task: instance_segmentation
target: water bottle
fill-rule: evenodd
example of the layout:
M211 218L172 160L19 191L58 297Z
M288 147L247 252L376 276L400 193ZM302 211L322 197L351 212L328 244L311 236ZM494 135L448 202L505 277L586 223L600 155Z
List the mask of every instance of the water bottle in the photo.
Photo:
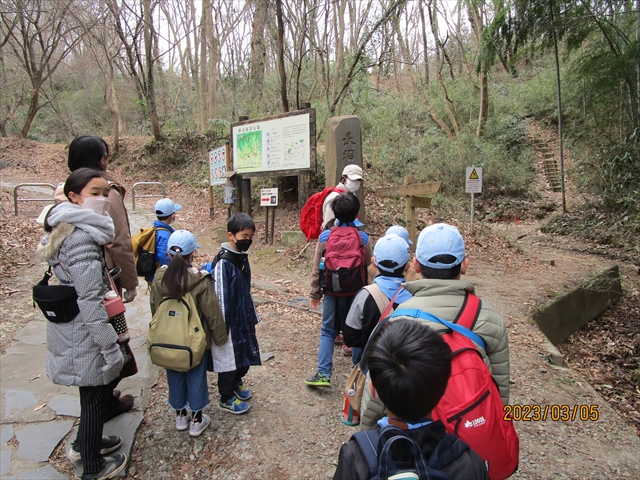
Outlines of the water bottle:
M324 271L325 267L324 262L325 264L325 257L321 257L319 265L319 284L322 289L325 285L325 276Z

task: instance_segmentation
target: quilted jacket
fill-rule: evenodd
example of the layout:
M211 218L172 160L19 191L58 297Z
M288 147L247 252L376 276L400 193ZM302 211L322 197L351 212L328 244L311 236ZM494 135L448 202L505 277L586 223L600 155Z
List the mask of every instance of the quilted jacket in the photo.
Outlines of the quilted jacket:
M110 323L103 302L103 297L108 289L108 279L106 278L102 248L113 239L114 231L113 222L108 215L98 215L94 211L66 202L58 205L49 213L48 221L54 230L42 239L37 249L38 254L52 266L55 275L61 284L73 285L78 295L79 314L69 323L47 323L47 344L46 371L49 378L56 384L68 386L95 386L108 384L120 374L117 370L101 371L105 364L100 350L115 343L119 338Z
M414 295L411 299L401 304L398 309L410 309L417 308L449 321L454 321L462 306L466 292L474 293L474 287L471 283L460 280L447 280L423 279L406 283L404 288ZM486 342L486 351L479 349L498 386L502 400L505 405L509 403L510 373L509 349L507 332L502 318L487 302L483 301L481 310L473 330L477 334ZM368 375L361 406L361 430L376 428L376 423L384 414L384 407L378 398L371 395ZM438 332L447 328L440 323L428 322L429 326Z

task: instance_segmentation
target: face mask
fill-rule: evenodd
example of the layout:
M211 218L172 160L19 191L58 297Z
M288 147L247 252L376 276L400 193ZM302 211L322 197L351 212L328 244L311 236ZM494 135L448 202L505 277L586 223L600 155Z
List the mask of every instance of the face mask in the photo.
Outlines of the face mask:
M242 252L246 252L249 248L252 243L252 239L242 239L240 240L236 240L236 246L238 250Z
M361 182L347 178L346 181L345 186L348 192L355 193L360 187Z
M104 215L110 200L106 197L100 196L93 196L86 198L82 197L84 201L82 205L83 208L91 209L96 213L100 215Z

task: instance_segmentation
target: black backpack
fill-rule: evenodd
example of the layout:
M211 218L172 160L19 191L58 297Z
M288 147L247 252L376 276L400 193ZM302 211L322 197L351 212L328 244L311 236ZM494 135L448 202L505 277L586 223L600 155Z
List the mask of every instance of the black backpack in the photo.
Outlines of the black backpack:
M452 480L442 469L459 458L465 451L469 450L469 445L450 434L446 434L438 444L427 461L423 455L419 445L402 430L395 426L389 425L379 429L357 432L353 436L366 459L370 472L370 480L408 480L413 479L428 480ZM398 468L391 456L390 450L392 445L399 442L410 448L414 462L414 468Z

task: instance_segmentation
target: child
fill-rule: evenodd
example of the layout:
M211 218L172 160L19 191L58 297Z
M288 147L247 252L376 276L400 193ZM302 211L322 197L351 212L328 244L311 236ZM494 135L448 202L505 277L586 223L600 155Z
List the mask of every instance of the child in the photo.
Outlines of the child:
M353 193L346 192L337 196L333 202L333 209L338 225L321 233L315 252L314 258L310 298L311 307L317 310L320 300L325 292L320 283L321 279L320 264L322 258L329 255L328 244L332 241L329 236L338 234L343 235L339 230L349 228L355 231L360 238L360 248L364 250L361 268L363 268L361 283L350 295L339 296L334 292L327 292L323 302L323 313L318 356L318 367L315 375L305 380L306 385L318 387L330 387L330 380L332 373L334 342L339 333L356 294L360 288L366 284L366 268L369 264L371 259L371 250L368 242L370 237L364 232L357 230L354 223L360 208L360 202Z
M487 469L482 458L465 443L446 432L442 421L431 421L430 414L445 392L451 370L451 350L439 334L421 322L405 319L401 319L389 323L371 338L363 359L369 370L371 381L388 414L377 423L382 430L359 432L360 440L365 434L378 454L384 442L396 433L408 437L416 442L424 458L428 460L437 448L439 465L431 467L443 471L455 480L488 479ZM373 475L356 435L341 447L334 479L369 479ZM391 445L390 454L398 470L408 470L414 467L414 460L407 441L398 441Z
M224 318L229 335L228 341L222 345L214 345L211 350L213 361L213 371L218 373L218 385L220 396L219 409L237 415L245 413L250 409L250 405L245 402L251 398L251 392L243 385L243 378L247 373L251 365L260 365L261 361L255 326L259 320L251 294L251 272L247 253L255 233L255 225L250 216L244 213L235 214L228 222L227 228L228 243L224 243L215 263L211 262L203 267L209 271L213 271L215 290L220 301Z
M405 228L400 225L394 225L390 227L386 231L385 235L394 234L399 236L406 241L408 245L413 245L413 243L410 239L409 233Z
M227 341L228 337L219 303L208 273L192 265L194 251L199 247L193 234L185 230L177 230L168 238L167 249L172 262L157 271L150 292L150 303L152 315L165 297L182 298L188 291L192 295L207 336L207 346L211 346L212 340L215 345L224 345ZM169 405L175 410L177 430L182 431L189 429L189 435L196 438L210 425L210 417L202 412L205 407L209 405L209 397L206 372L206 361L201 361L199 365L186 372L179 372L168 369L166 371L169 394ZM191 422L188 416L187 407L191 410Z
M373 254L372 264L379 272L373 280L373 284L362 289L355 297L346 319L346 324L343 329L344 333L345 343L353 348L353 365L357 364L360 360L361 353L380 318L388 305L389 301L394 300L393 309L403 302L411 298L411 294L401 286L405 281L404 275L409 267L409 247L405 240L394 234L387 234L376 242Z
M155 211L157 218L154 222L153 226L156 230L155 237L155 258L157 267L168 266L171 260L169 256L167 246L169 237L175 231L171 224L176 220L176 212L182 208L182 206L174 203L173 201L167 198L164 198L155 203ZM149 282L153 282L154 274L144 278Z

